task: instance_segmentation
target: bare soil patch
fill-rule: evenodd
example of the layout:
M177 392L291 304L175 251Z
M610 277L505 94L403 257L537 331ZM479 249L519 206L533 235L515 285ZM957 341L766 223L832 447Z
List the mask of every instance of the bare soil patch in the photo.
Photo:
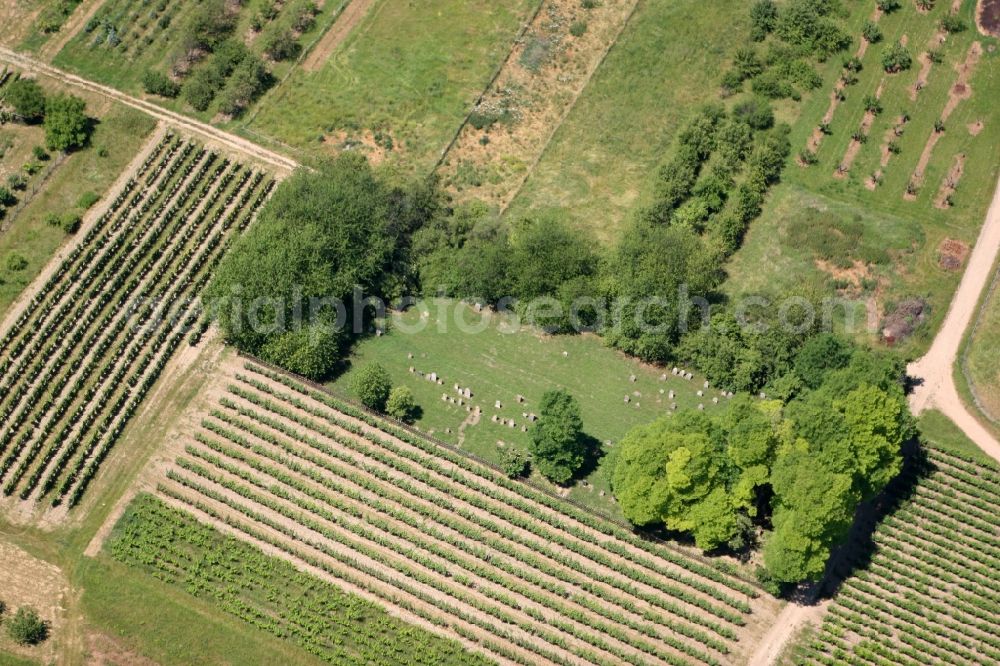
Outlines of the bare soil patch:
M302 63L302 68L306 71L318 71L326 61L368 13L371 7L375 4L375 0L349 0L341 14L308 55Z
M66 607L70 590L69 584L59 567L38 559L16 546L0 541L0 597L7 606L7 614L13 614L20 607L29 606L35 609L44 620L50 624L50 638L36 647L22 647L17 645L7 636L6 631L0 633L0 651L6 651L51 663L55 663L57 645L60 635L67 623Z
M893 154L892 146L893 142L903 134L905 125L908 121L907 115L899 115L892 127L885 132L881 149L880 167L865 181L865 186L870 190L875 190L880 183L885 170L889 163Z
M949 93L948 99L942 111L940 118L941 122L945 123L961 101L972 97L972 89L968 82L982 54L982 44L977 41L971 45L964 62L956 67L957 75L956 80ZM904 194L904 199L911 200L916 200L916 190L923 182L926 169L929 163L936 145L944 133L933 130L927 141L910 181L910 186Z
M589 10L582 8L577 0L547 0L508 57L495 81L484 94L438 168L450 190L459 200L471 197L488 200L503 209L512 201L540 158L549 142L615 41L637 5L637 0L608 0ZM582 25L585 30L576 36L569 31Z
M29 2L25 0L0 0L0 44L13 48L17 47L28 35L30 30L43 6L42 2Z
M946 238L940 244L938 248L938 258L939 266L945 270L954 271L960 270L968 256L970 251L968 244L958 240Z
M977 121L968 125L967 127L969 134L973 136L977 136L984 129L984 124L982 120L977 120Z
M985 35L996 37L1000 37L1000 0L979 0L976 13L977 25L980 32Z
M942 181L938 194L935 200L935 206L940 209L946 209L951 207L951 197L957 189L960 180L964 172L965 153L960 153L955 156L953 165L946 176Z

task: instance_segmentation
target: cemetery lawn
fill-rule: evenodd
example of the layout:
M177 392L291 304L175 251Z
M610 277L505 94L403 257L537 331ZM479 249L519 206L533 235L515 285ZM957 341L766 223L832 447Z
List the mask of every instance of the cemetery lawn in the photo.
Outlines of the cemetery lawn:
M728 280L723 290L731 298L763 289L787 294L788 288L801 284L817 293L847 297L877 305L878 317L871 332L861 326L854 332L860 341L878 340L881 318L903 299L921 297L929 306L929 320L897 348L908 358L923 354L941 323L964 268L948 269L940 265L942 243L949 239L971 247L977 236L997 182L996 146L1000 143L1000 111L991 92L1000 84L1000 53L995 40L980 35L972 26L973 2L965 2L960 13L970 28L949 36L940 49L944 61L933 66L915 102L910 91L920 76L920 60L951 3L938 3L930 14L921 15L910 2L879 20L885 39L867 49L858 83L847 87L830 124L832 133L822 140L813 165L801 167L795 157L805 146L829 106L829 95L842 70L843 57L834 57L823 67L824 86L806 100L791 135L793 157L782 175L783 183L773 189L761 216L753 222L743 245L727 264ZM982 43L983 52L969 80L972 96L960 101L949 117L927 165L923 182L912 201L903 196L959 73L955 69L964 62L974 40ZM865 113L864 100L882 85L881 110L844 179L834 176ZM910 70L887 76L880 65L882 52L905 35L914 63ZM865 184L881 163L884 141L903 112L909 115L901 136L893 138L900 148L882 169L882 181L873 191ZM937 207L940 189L959 153L965 156L964 168L950 208ZM853 26L868 16L871 6L862 4L851 21ZM861 243L839 242L860 231ZM833 257L826 266L817 261L823 251ZM856 50L860 29L853 31L856 40L850 51ZM805 233L810 226L816 229L826 233Z
M263 98L256 113L237 126L254 141L284 143L296 149L325 153L344 146L363 145L378 152L375 158L423 174L431 170L472 106L510 50L520 25L528 18L540 0L436 0L418 3L379 1L316 73L299 68Z
M701 103L719 101L718 85L735 44L744 42L749 32L748 5L743 3L713 3L710 10L696 0L653 2L641 0L634 15L555 135L508 211L509 216L522 216L533 212L556 211L570 224L589 233L606 244L615 242L630 211L650 194L657 167L671 149L676 131Z
M725 397L716 407L711 398L720 394L710 388L700 399L695 392L703 387L703 377L689 381L673 376L670 371L644 365L609 348L595 335L549 336L529 328L517 333L502 333L501 317L493 313L486 321L470 307L447 299L431 304L422 331L410 333L401 329L416 329L421 323L419 306L395 316L386 336L367 338L357 345L349 368L329 385L337 392L352 396L351 379L355 371L369 362L380 362L392 376L393 384L410 387L422 412L415 425L433 436L495 463L500 459L499 442L527 450L531 435L521 431L521 425L531 425L521 414L535 412L544 391L563 386L580 403L585 433L599 442L606 453L613 451L614 445L631 427L649 422L670 411L671 401L681 408L693 408L702 402L707 410L723 408ZM610 501L607 455L584 477L588 484L575 483L568 496L619 518L617 506ZM470 416L464 407L441 400L444 393L458 400L454 384L472 389L471 405L483 408L478 424L462 426ZM484 327L481 333L461 333L455 323L456 312L472 327ZM514 429L491 420L493 415L516 420ZM419 373L435 373L445 382L441 386L421 377ZM516 403L517 394L525 397L525 404ZM674 401L668 399L670 389L677 392ZM666 371L667 381L658 379ZM494 409L498 399L503 408ZM447 330L439 330L439 321Z

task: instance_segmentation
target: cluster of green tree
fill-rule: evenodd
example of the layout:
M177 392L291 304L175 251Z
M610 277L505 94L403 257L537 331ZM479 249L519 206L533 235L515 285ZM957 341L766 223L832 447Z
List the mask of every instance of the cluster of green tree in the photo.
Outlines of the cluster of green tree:
M915 432L902 387L903 365L893 357L858 348L827 333L809 338L791 360L798 388L787 400L758 400L745 393L737 396L721 417L689 410L631 430L614 450L612 480L614 493L628 519L639 525L664 525L667 529L691 534L699 548L741 550L754 543L758 527L769 527L764 546L764 579L784 583L821 578L832 549L845 539L859 504L876 496L902 467L901 447Z
M14 642L20 645L35 645L42 642L48 637L49 631L48 623L41 618L35 609L26 606L20 608L11 618L4 618L7 609L4 602L0 600L0 621L5 625L8 634Z
M147 70L141 80L146 93L172 98L182 94L185 100L197 111L206 111L216 100L219 112L234 116L239 115L273 84L273 78L264 61L233 34L237 24L238 8L222 0L206 0L190 15L181 32L178 50L172 55L174 75L185 80L182 84L158 70Z
M68 151L81 147L86 144L92 130L92 124L86 113L85 101L75 96L59 93L47 96L41 86L33 79L19 78L4 89L3 100L12 107L17 117L27 123L42 123L45 131L47 147L51 150Z
M409 423L416 419L420 411L416 403L411 390L404 386L393 387L391 377L387 370L379 363L372 362L359 369L352 379L352 389L362 403L368 408L385 413L401 421Z
M732 68L725 73L722 82L723 89L731 93L741 90L745 81L750 80L752 89L756 94L773 99L786 98L799 99L802 92L822 86L822 81L813 64L845 49L851 44L851 39L839 23L845 12L837 0L793 0L780 6L773 0L758 0L750 8L751 32L751 44L737 51ZM763 42L767 48L762 56L753 42Z
M363 156L349 153L320 165L314 170L301 170L285 181L261 211L257 221L224 258L206 291L205 299L219 320L226 339L245 351L310 378L327 377L356 334L366 330L373 313L367 299L374 296L388 302L399 298L412 284L410 242L412 233L438 214L441 206L438 192L425 182L403 187L391 185L376 176Z
M265 10L264 14L271 17L266 27L260 24L261 40L263 51L270 59L277 61L289 60L298 56L302 49L299 36L313 27L316 21L316 17L320 10L313 0L293 0L284 4L279 13L276 5L272 3L269 10Z
M227 39L217 46L210 57L189 76L182 87L184 97L197 111L205 111L217 99L219 112L234 116L241 113L273 83L273 78L263 60L247 48L241 41Z

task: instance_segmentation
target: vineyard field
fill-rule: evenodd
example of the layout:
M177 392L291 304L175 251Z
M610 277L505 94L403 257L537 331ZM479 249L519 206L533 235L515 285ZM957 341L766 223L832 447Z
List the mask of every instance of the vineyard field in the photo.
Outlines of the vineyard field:
M77 505L132 415L190 329L200 320L198 294L235 234L246 227L273 187L272 177L168 131L112 199L107 209L82 235L82 239L47 276L40 279L23 308L12 311L0 336L0 485L5 496L70 508Z
M206 388L199 429L184 434L168 468L157 473L156 494L162 502L290 562L301 569L386 608L394 616L446 638L457 640L468 650L503 664L720 664L741 663L752 646L750 638L772 619L780 603L763 595L736 564L704 558L679 546L649 541L543 490L509 479L492 468L418 434L387 423L325 391L254 363L232 360L219 370L215 388ZM147 561L170 567L171 555L164 553Z
M861 563L838 591L817 635L798 648L800 664L959 665L997 664L1000 660L1000 625L996 611L1000 606L1000 522L996 509L1000 497L1000 470L930 447L924 469L911 470L910 479L899 479L893 484L907 489L894 510L880 522L873 535L874 549L867 564Z

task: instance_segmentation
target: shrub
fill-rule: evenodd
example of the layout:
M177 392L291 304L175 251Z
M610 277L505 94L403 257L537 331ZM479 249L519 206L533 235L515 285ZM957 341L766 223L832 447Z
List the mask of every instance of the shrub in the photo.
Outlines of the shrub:
M362 367L352 379L352 389L362 403L369 408L380 411L385 409L392 389L391 378L387 370L375 361Z
M36 160L43 161L48 160L50 157L49 153L40 145L35 145L32 150L32 153Z
M18 173L12 173L7 178L7 184L11 190L25 190L27 186L27 181L25 177Z
M577 37L582 37L586 33L588 25L586 21L579 20L574 22L570 26L569 31L572 36Z
M863 25L862 30L862 34L865 40L872 44L877 43L882 39L883 35L882 31L878 24L870 20L866 20Z
M902 43L898 41L887 49L882 57L882 64L885 71L889 73L895 73L907 70L912 66L912 58L909 51Z
M751 36L754 41L762 41L767 35L774 30L778 17L778 11L777 6L773 0L758 0L752 6L750 11L751 27Z
M902 6L900 0L876 0L876 4L879 9L883 12L887 14L897 10Z
M510 478L518 478L527 476L530 472L530 456L524 451L511 445L501 450L500 457L500 466L506 475Z
M6 263L6 268L12 272L18 272L27 268L28 262L24 256L16 252L12 252L7 256Z
M182 90L185 99L196 111L204 111L208 109L216 94L224 86L224 80L213 67L201 67L194 72L185 83Z
M17 643L23 645L35 645L45 640L48 635L48 624L42 620L34 609L29 607L21 607L13 617L5 622L9 636Z
M393 387L390 392L385 407L386 413L395 418L406 423L410 423L416 418L417 406L412 391L407 387L403 386Z
M0 186L0 206L8 206L12 205L16 203L16 199L9 189Z
M92 191L85 191L80 197L77 203L78 207L84 210L88 210L101 199L100 195Z
M771 128L774 123L774 114L770 104L766 99L755 97L740 103L735 108L733 112L735 118L744 122L752 128L756 130L765 130Z
M263 50L266 55L276 61L290 60L298 56L301 50L301 47L290 30L284 30L276 32L268 37L264 42Z
M949 14L942 18L940 24L941 29L949 33L958 33L964 31L967 26L966 22L958 16Z
M873 95L866 95L863 99L863 103L865 110L877 115L882 112L882 107L878 98Z
M45 116L46 100L44 92L39 84L34 79L18 79L7 86L4 98L14 109L16 115L26 122L32 123L41 121Z
M60 218L60 226L66 234L75 234L79 229L82 222L82 218L77 212L70 211L63 214Z
M144 74L142 83L145 92L169 98L176 98L180 92L180 86L163 73L150 69Z

